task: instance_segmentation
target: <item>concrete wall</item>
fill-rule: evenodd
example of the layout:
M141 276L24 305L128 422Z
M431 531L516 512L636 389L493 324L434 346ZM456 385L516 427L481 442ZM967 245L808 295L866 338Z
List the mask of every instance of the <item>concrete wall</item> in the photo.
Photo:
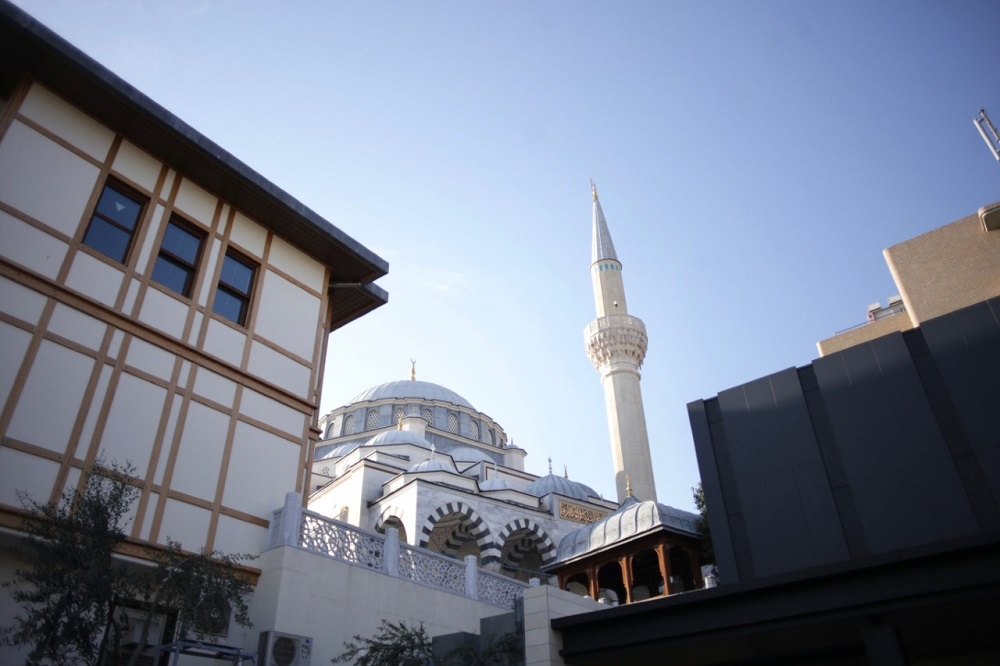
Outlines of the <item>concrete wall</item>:
M422 623L430 636L458 632L478 633L480 618L510 612L504 609L357 566L303 549L286 546L265 552L257 562L262 571L251 608L252 619L256 628L247 638L246 649L256 650L259 630L268 629L311 637L313 641L312 664L325 664L344 651L343 644L355 635L370 636L376 632L382 619L416 625Z
M547 585L527 589L523 596L525 661L526 666L555 666L564 664L559 652L562 648L562 635L552 630L551 619L587 612L606 609L607 607L593 600Z
M688 405L722 585L963 537L1000 528L1000 415L995 399L1000 389L1000 299L994 299L922 323L920 328L893 334L824 357L803 368L785 370Z

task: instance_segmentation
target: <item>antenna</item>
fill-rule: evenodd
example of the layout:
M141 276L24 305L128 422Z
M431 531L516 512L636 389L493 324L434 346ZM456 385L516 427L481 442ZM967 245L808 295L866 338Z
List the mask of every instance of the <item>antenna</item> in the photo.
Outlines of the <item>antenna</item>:
M974 118L974 123L983 139L988 146L995 159L1000 162L1000 135L988 117L985 110L980 108L978 117Z

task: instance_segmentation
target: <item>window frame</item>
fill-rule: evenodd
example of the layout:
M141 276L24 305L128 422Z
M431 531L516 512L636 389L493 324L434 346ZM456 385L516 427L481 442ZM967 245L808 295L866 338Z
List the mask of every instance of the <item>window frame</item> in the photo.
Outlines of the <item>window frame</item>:
M134 188L113 177L108 176L101 187L100 192L92 208L87 226L80 241L80 245L118 264L127 265L133 250L137 233L145 217L150 199ZM128 229L119 222L99 210L103 198L109 188L139 206L132 228ZM95 243L96 237L88 243L88 239L95 228L95 222L100 222L126 234L128 238L120 257L108 252L108 248Z
M240 327L245 327L249 318L253 294L257 281L257 277L260 265L243 254L231 248L227 248L223 254L212 302L212 314ZM225 281L224 276L226 268L226 262L230 259L248 269L250 273L248 284L245 292L241 290L237 286ZM240 312L237 319L233 319L228 313L218 310L220 293L241 303Z
M160 240L160 247L150 272L150 280L173 293L190 300L202 259L207 233L196 225L175 215L171 215L165 227L164 232ZM171 225L197 239L198 244L193 261L190 263L184 258L164 247L164 242ZM178 291L171 285L156 278L155 274L161 260L186 272L186 279L182 290Z

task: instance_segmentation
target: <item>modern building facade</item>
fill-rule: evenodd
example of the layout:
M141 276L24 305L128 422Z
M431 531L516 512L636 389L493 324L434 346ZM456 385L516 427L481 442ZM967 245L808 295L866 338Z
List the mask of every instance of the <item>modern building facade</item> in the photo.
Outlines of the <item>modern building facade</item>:
M889 297L887 304L875 303L869 306L867 320L864 324L848 329L816 344L821 356L891 333L918 327L924 321L1000 295L1000 201L982 207L975 213L886 249L883 253L899 294Z

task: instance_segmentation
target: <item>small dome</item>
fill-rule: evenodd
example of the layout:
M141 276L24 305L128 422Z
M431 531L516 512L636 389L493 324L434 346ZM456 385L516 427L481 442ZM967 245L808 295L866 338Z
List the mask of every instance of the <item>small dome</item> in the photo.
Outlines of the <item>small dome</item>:
M510 487L505 479L493 476L479 483L479 487L481 491L490 491L507 489Z
M361 446L361 442L356 441L354 442L348 442L336 445L331 447L325 451L321 449L317 450L317 455L316 460L326 460L343 457L360 446Z
M590 498L600 498L599 494L587 485L564 478L551 473L536 480L525 488L524 492L540 498L554 492L576 499L586 501Z
M411 467L408 472L413 473L426 472L443 471L457 473L455 466L448 458L436 458L432 457L424 460Z
M468 446L459 446L444 452L452 457L452 460L466 462L495 462L495 459L486 452L477 448Z
M475 409L468 401L453 391L442 386L428 382L413 380L399 380L375 386L361 393L351 400L351 404L362 402L386 399L397 399L414 398L426 400L436 400L450 403L470 409Z
M579 529L563 538L558 545L556 562L563 562L577 557L655 530L662 529L694 536L698 535L698 515L651 501L640 502L629 496L616 511L588 526Z
M409 444L429 449L432 444L415 432L395 429L382 432L368 440L365 445L368 446L379 446Z

